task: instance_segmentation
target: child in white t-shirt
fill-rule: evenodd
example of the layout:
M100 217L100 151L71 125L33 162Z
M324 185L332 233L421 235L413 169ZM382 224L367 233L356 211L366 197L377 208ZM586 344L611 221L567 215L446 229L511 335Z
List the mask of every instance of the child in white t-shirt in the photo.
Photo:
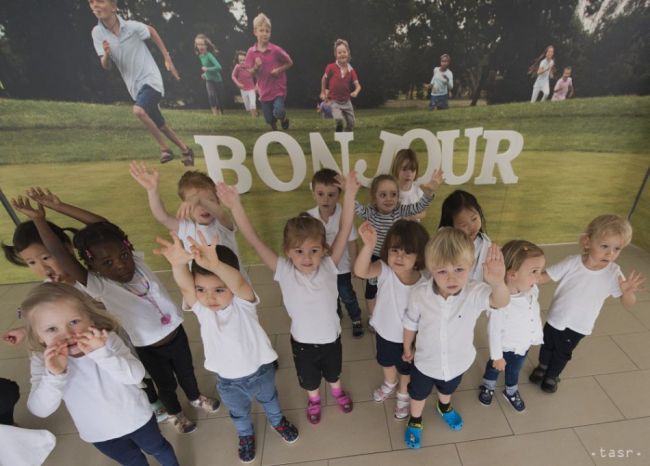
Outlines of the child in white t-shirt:
M532 383L541 383L541 389L548 393L554 393L558 389L559 376L571 357L580 340L591 333L605 299L611 296L619 298L624 306L629 307L636 303L636 294L645 278L638 272L632 271L626 280L615 261L623 248L630 243L632 236L632 227L625 218L610 214L599 216L592 220L579 241L583 249L583 254L570 256L545 270L540 283L546 283L551 280L558 282L544 328L544 343L540 349L539 363L529 377Z
M474 261L470 276L471 280L483 281L483 265L487 257L488 252L492 243L486 232L486 223L482 208L479 204L476 197L470 193L462 190L454 190L442 203L439 227L443 227L447 226L457 228L467 234L474 243Z
M340 227L342 209L338 201L341 191L337 184L338 173L327 167L315 172L311 182L312 194L317 206L307 211L310 215L322 221L325 227L327 243L332 245ZM353 226L349 236L346 248L337 267L339 271L337 278L337 286L339 297L337 304L337 311L340 317L340 301L343 301L352 322L352 336L357 339L364 335L364 329L361 319L361 313L356 294L353 287L351 269L357 254L357 246L356 242L357 236L356 228Z
M531 97L531 103L536 102L541 91L542 93L541 102L548 98L550 91L550 79L554 77L555 70L554 53L554 47L550 44L542 54L533 62L528 71L531 76L535 77L535 80Z
M413 361L408 391L410 398L410 417L405 434L405 442L408 448L419 448L421 443L422 415L426 399L435 387L438 393L437 411L452 430L460 430L464 424L461 415L451 406L451 396L460 384L463 375L473 363L476 353L473 342L475 325L483 309L504 307L509 303L510 294L504 282L505 268L501 251L493 244L483 265L485 282L471 281L469 275L474 259L473 242L466 234L455 228L443 227L430 239L425 251L427 269L433 275L431 279L414 287L403 320L404 331L403 354L404 361ZM412 347L415 340L415 353Z
M190 237L192 253L185 252L177 235L172 233L173 242L156 239L162 247L156 252L165 256L171 264L174 278L182 293L186 309L194 312L199 321L205 356L205 368L218 375L217 388L223 402L228 408L238 433L239 459L244 462L252 462L256 456L255 437L251 412L251 400L256 399L263 408L271 425L288 444L298 440L298 430L282 414L275 384L275 369L272 363L278 358L266 334L259 323L256 309L259 299L249 284L239 271L238 259L232 250L222 245L209 245L200 231L199 242ZM191 272L186 263L193 258Z
M542 328L538 298L539 292L537 285L541 277L545 262L544 252L536 245L524 240L514 240L505 244L502 249L506 270L505 281L510 293L510 302L506 308L488 312L489 316L488 330L489 336L490 358L487 362L478 398L483 405L491 404L499 373L505 372L505 388L502 393L514 409L520 412L526 408L518 390L518 378L530 346L541 344L543 340Z
M397 397L394 414L395 418L401 420L407 418L409 411L409 399L407 388L410 378L411 364L402 359L403 347L403 330L402 321L411 291L416 285L427 280L421 272L425 267L424 250L429 237L424 227L415 221L400 219L389 230L380 253L381 260L371 262L372 253L377 239L376 231L369 222L364 222L359 229L364 244L355 263L355 272L361 279L377 278L378 283L377 302L370 323L376 331L376 361L383 367L384 383L372 393L375 402L384 402L397 388Z
M139 387L145 373L144 367L114 331L118 325L89 296L72 286L62 283L44 283L31 290L21 307L27 326L28 341L33 352L31 358L31 386L27 407L35 416L46 417L55 412L63 400L83 441L91 443L105 455L122 464L147 464L142 451L154 456L161 465L175 466L179 465L172 447L161 434L145 394Z
M288 258L280 257L259 238L248 218L235 188L220 183L216 191L224 205L230 209L241 232L263 261L274 273L274 279L279 282L285 307L291 319L291 342L295 365L300 385L308 394L307 416L310 423L317 424L321 417L320 385L323 377L330 385L332 394L341 410L347 414L353 410L352 398L341 388L342 353L340 320L336 312L338 264L346 247L352 226L354 199L359 188L355 172L346 177L343 209L340 230L331 246L327 243L325 229L322 222L305 213L289 220L284 229L283 249Z
M398 182L399 190L399 197L400 205L414 204L421 198L424 193L415 182L418 174L419 166L416 154L412 149L401 149L396 154L391 167L391 173ZM425 217L427 211L423 211L406 219L412 220L420 220Z

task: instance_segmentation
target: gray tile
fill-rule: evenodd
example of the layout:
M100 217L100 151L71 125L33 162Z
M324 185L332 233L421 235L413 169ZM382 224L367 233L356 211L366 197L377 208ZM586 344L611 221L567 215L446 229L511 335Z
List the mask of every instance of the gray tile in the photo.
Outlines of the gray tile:
M646 416L650 416L650 397L648 397L648 387L650 387L650 370L643 370L616 374L595 376L597 381L626 418L634 418Z
M612 465L621 464L633 466L647 466L650 462L650 447L648 443L650 436L650 418L637 419L580 427L574 429L592 458L596 465Z

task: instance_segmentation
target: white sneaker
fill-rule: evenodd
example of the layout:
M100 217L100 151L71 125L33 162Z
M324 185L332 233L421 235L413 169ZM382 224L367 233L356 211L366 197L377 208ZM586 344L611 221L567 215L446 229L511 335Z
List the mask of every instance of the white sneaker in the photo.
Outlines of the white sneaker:
M409 415L410 398L408 394L404 395L398 393L394 413L394 417L398 420L402 420L406 419Z
M395 391L397 387L397 383L393 386L388 385L386 382L383 382L381 386L376 389L373 393L373 397L374 401L379 402L383 402L391 396Z

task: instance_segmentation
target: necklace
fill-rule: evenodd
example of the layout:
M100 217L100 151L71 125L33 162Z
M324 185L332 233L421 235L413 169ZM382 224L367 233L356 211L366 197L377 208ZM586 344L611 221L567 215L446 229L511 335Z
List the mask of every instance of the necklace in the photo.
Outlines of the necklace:
M116 35L118 35L119 29L119 20L116 14L114 17L113 15L113 23L110 25L102 21L102 24L111 32Z
M153 306L158 312L160 316L160 321L162 325L168 325L171 321L171 315L162 311L154 298L150 296L151 284L143 274L136 270L136 274L141 275L139 281L142 287L142 291L139 291L137 282L134 284L124 284L123 287L128 291L138 297L145 300Z

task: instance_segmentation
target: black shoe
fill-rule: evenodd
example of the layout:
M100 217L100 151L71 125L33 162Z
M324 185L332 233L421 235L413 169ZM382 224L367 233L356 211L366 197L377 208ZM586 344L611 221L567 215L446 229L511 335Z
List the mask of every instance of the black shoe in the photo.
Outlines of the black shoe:
M283 130L288 130L290 125L289 119L285 117L285 119L281 121L281 126Z
M286 443L292 444L297 441L299 436L298 429L292 424L283 416L279 424L273 427L280 435Z
M239 436L239 458L242 462L246 463L250 463L254 461L256 456L255 436L251 435L249 436Z
M546 373L546 369L541 367L542 366L537 366L530 375L529 377L529 381L535 384L542 382Z
M352 323L352 334L353 338L361 338L364 334L364 329L363 325L361 321L355 321L353 322Z
M513 395L508 395L507 390L504 389L502 393L506 399L516 411L521 412L525 410L525 404L521 398L518 389Z
M481 403L486 406L490 405L492 401L494 393L494 390L489 389L485 385L481 385L479 388L479 393L478 398Z
M554 393L556 392L558 388L557 386L560 380L559 378L550 378L546 377L543 381L541 385L541 388L544 392L549 393Z

